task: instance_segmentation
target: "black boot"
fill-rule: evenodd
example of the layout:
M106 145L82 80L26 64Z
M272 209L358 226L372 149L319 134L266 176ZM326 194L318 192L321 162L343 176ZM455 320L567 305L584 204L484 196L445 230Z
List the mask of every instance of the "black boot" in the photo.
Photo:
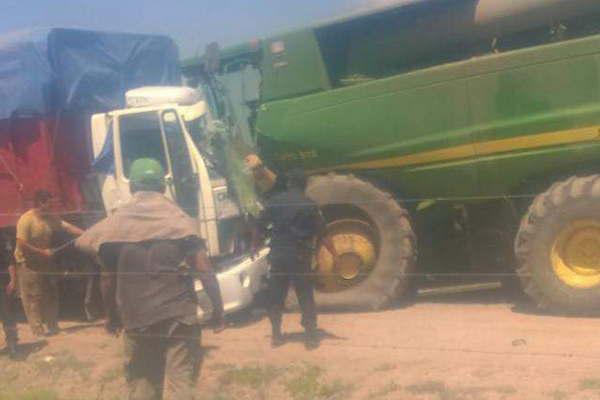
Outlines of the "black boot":
M6 347L8 355L11 360L17 360L19 355L18 353L18 349L17 342L12 340L8 341Z
M271 347L275 348L283 345L285 341L280 327L274 326L272 328Z
M306 350L312 350L317 349L320 345L320 340L319 336L318 331L315 327L311 329L307 329L305 333L305 346Z
M49 337L58 335L60 333L60 329L58 323L55 322L48 325L48 329L45 335Z
M16 325L12 324L5 324L4 327L6 347L6 351L10 359L14 360L18 359L18 335Z

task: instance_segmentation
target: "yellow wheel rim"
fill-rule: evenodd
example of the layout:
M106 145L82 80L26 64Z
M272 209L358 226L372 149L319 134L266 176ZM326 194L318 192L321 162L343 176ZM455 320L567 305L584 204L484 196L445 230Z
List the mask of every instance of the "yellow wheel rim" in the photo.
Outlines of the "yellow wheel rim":
M572 222L564 229L560 233L555 240L550 256L554 272L561 281L570 286L575 288L584 289L595 287L600 285L600 220L585 219Z
M376 264L377 254L377 242L367 223L357 220L343 220L331 224L328 228L328 233L339 256L336 264L327 249L322 245L318 250L316 256L316 289L325 292L335 292L343 290L355 285L367 277Z

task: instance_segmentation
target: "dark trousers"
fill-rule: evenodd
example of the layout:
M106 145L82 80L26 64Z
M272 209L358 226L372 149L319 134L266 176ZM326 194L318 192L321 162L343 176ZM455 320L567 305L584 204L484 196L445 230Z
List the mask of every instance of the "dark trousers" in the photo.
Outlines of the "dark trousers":
M86 276L85 283L84 310L88 321L92 321L97 318L100 313L99 306L100 301L99 297L100 291L100 275L99 271L95 268L91 268L87 271L88 275Z
M126 332L124 337L126 361L125 369L129 390L128 400L191 400L195 398L195 385L201 361L201 351L200 347L201 333L199 325L189 325L174 321L166 321L154 325L142 331Z
M0 281L0 317L2 324L6 343L16 344L18 340L17 331L17 326L15 316L15 301L14 297L8 296L5 290L6 284Z
M268 285L269 307L269 315L274 333L280 333L285 300L289 289L289 285L293 284L296 295L298 299L302 314L302 326L308 331L317 329L317 312L314 297L310 254L294 254L293 252L287 256L275 254L270 255L271 271Z

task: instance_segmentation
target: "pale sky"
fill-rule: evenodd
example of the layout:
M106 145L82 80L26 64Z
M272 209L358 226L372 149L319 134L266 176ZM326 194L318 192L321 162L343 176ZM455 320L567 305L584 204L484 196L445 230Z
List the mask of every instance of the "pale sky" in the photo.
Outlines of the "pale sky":
M215 40L222 46L232 44L278 32L313 24L357 12L384 6L404 0L273 0L175 0L171 1L131 0L3 0L3 16L0 20L0 34L10 31L35 28L60 27L161 34L169 35L179 44L181 55L185 57L203 52L206 44Z

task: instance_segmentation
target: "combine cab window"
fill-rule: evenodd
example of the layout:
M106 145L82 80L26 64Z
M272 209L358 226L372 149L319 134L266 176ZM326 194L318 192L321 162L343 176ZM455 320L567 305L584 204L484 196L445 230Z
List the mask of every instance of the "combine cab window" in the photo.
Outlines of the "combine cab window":
M316 30L320 48L333 86L346 86L404 73L500 52L516 50L583 37L600 33L599 14L586 15L530 28L526 27L519 29L508 27L502 35L498 36L489 28L479 27L473 22L473 8L479 3L474 1L452 2L415 2L411 5L338 24L332 24Z

